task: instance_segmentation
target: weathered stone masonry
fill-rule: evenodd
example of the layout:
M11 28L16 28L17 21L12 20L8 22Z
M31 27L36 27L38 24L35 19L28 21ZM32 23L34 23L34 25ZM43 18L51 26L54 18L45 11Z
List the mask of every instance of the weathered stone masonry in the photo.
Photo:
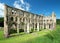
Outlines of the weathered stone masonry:
M10 35L9 31L10 33L10 29L17 29L17 33L19 34L19 29L24 29L24 32L29 33L31 29L34 29L35 32L35 30L39 31L41 29L55 29L56 25L56 17L54 12L53 11L51 16L49 16L39 15L28 12L18 9L5 5L5 9L4 13L5 11L4 16L4 33L5 37L8 37Z

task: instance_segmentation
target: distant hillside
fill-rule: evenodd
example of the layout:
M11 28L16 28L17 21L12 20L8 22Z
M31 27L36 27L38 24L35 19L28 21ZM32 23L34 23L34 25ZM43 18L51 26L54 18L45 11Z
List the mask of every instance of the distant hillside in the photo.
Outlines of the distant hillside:
M0 27L3 27L4 25L4 18L2 17L0 17Z
M4 25L4 18L2 17L0 17L0 27L3 27ZM60 19L56 19L57 24L59 24L60 26Z
M57 24L59 24L60 26L60 19L58 19L56 20Z

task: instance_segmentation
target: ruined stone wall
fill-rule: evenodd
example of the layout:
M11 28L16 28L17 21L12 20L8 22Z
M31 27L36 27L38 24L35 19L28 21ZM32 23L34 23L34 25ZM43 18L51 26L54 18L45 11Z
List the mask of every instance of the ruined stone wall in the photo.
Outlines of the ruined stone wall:
M48 28L48 29L52 27L51 26L54 28L56 24L55 25L56 21L56 16L53 15L49 17L45 17L44 15L39 15L35 14L25 11L15 8L5 5L5 9L4 13L5 11L4 16L4 33L5 37L8 37L10 34L11 29L16 29L18 34L19 34L19 29L23 29L25 33L26 32L29 33L31 29L34 29L35 32L35 30L38 31L41 29ZM51 18L51 19L50 20L50 18Z

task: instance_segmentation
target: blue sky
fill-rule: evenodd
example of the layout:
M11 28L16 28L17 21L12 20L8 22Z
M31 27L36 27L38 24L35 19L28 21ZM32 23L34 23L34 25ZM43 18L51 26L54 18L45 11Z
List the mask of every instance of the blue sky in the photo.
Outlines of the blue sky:
M10 6L18 8L24 10L37 14L43 14L47 16L52 14L51 13L54 11L56 14L56 16L59 20L60 18L60 0L0 0L0 5L2 5L0 7L0 11L1 10L1 7L2 6L4 6L2 4L6 4ZM2 14L1 12L3 11L0 12L1 14L0 15L4 16ZM4 8L2 8L2 9L3 9Z

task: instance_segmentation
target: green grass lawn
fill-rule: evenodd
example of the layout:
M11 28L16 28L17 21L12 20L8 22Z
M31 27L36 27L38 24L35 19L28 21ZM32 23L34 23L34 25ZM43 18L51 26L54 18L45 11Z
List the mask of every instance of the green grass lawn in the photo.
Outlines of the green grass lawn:
M14 33L13 36L9 38L4 38L3 31L0 31L0 43L60 43L60 26L58 24L57 27L55 30L51 31L46 29L47 30L43 30L38 32L30 33L31 34L20 33L20 34L16 36ZM14 37L14 35L15 35L15 36Z

